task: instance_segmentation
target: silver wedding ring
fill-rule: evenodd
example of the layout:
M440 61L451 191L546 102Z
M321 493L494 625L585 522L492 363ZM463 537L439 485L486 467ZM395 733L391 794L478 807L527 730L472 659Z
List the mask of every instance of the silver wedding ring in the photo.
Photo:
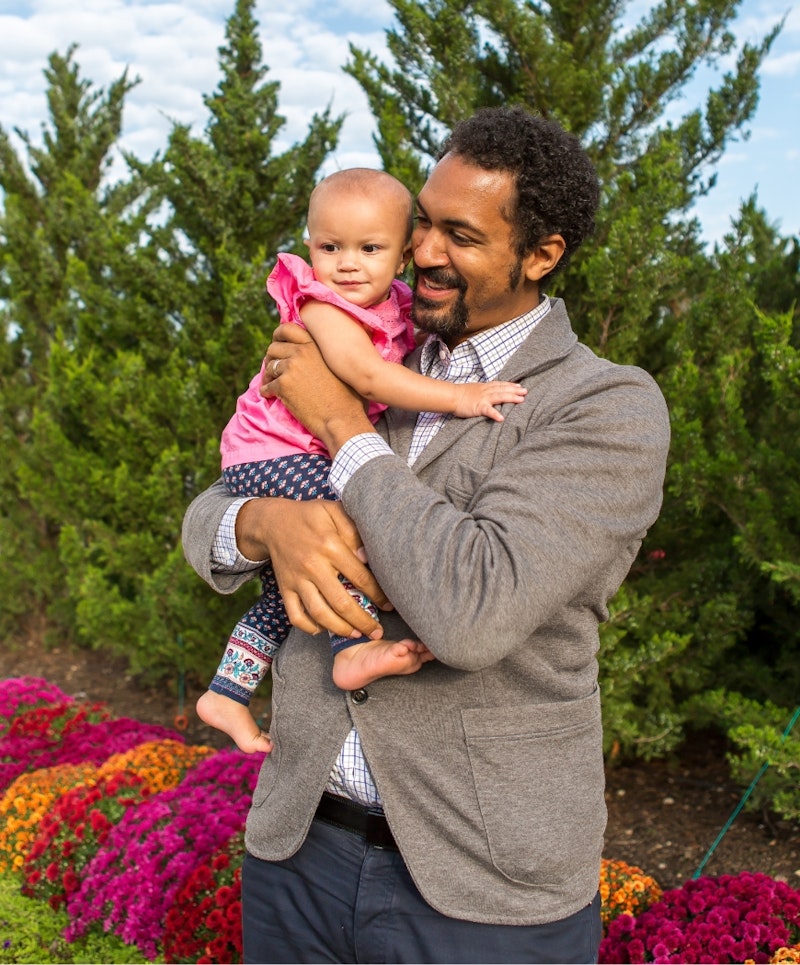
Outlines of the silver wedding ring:
M281 361L277 359L272 362L272 370L273 378L277 378L279 374L278 369L279 361Z

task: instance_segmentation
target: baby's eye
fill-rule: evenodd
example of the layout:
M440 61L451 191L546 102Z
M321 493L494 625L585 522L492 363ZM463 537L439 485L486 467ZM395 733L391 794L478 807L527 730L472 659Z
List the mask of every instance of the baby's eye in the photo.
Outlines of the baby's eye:
M332 243L327 243L320 246L321 250L327 253L333 253L337 250L337 246Z
M362 250L366 253L370 254L380 252L380 246L376 244L368 244L364 245Z

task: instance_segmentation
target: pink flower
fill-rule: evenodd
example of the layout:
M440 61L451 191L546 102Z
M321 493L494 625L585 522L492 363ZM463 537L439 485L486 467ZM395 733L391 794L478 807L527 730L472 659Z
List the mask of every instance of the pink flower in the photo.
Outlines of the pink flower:
M748 959L766 962L772 953L800 932L800 891L765 875L745 872L739 875L696 879L664 894L662 899L632 921L625 921L623 916L611 922L600 949L600 963L653 962L691 962L740 963Z

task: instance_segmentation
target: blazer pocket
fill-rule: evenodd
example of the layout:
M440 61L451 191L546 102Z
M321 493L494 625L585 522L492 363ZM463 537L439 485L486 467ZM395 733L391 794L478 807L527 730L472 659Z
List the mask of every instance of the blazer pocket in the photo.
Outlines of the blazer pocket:
M585 869L587 861L599 860L606 820L599 698L598 692L584 700L509 708L468 710L462 712L466 743L478 802L493 865L508 879L528 885L560 885Z
M454 464L448 473L445 485L445 494L453 505L460 510L466 510L470 504L476 492L487 476L487 471L477 469L467 464L458 462Z

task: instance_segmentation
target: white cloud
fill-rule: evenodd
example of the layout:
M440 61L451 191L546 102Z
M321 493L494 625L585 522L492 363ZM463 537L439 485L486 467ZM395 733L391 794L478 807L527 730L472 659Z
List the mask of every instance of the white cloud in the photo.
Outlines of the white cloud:
M768 57L764 63L762 68L765 75L781 77L790 77L796 75L800 70L800 50L793 50L780 55Z
M199 132L209 119L201 98L214 92L219 84L218 49L225 41L225 21L233 12L235 0L86 0L68 5L63 0L4 0L0 23L0 124L7 133L17 126L38 142L41 122L47 117L43 71L52 52L64 54L72 43L79 44L75 57L81 75L96 88L107 88L130 64L129 77L142 79L126 98L122 146L146 160L165 147L172 120L193 125ZM385 30L394 20L387 0L330 0L324 5L315 0L258 0L254 13L259 25L264 61L270 67L268 78L280 82L279 110L287 119L278 150L305 137L311 115L331 105L334 114L347 114L338 148L324 169L379 164L372 140L374 124L361 88L341 68L349 57L349 41L387 60ZM768 210L780 211L787 231L798 229L800 203L795 186L800 143L800 127L795 120L799 91L795 79L800 61L800 5L795 5L762 70L762 95L750 142L735 142L721 160L719 185L702 204L705 237L715 237L735 213L738 199L748 195L757 180L765 187L758 195ZM741 15L733 27L740 40L758 41L786 12L787 0L743 0ZM651 7L651 0L634 0L626 13L637 19ZM681 100L668 109L673 120L699 101ZM697 82L718 84L719 77L698 72Z

